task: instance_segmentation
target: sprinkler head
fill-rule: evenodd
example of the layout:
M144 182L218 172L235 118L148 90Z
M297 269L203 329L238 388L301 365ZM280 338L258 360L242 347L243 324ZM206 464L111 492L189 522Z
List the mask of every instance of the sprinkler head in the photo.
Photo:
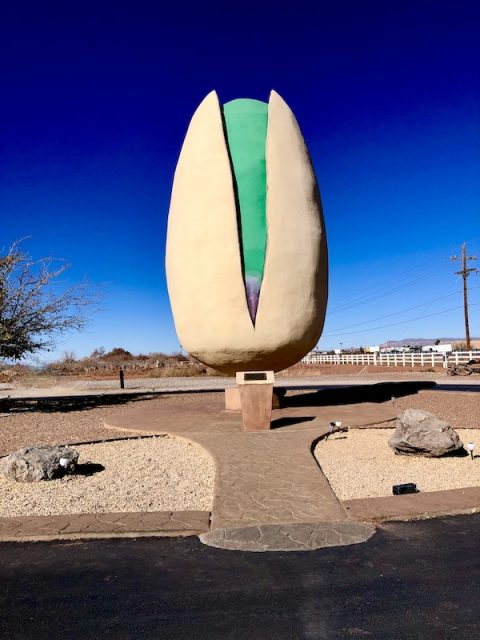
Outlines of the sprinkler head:
M334 422L330 422L329 424L329 428L328 432L325 437L325 441L327 441L330 434L332 434L335 428L335 424Z

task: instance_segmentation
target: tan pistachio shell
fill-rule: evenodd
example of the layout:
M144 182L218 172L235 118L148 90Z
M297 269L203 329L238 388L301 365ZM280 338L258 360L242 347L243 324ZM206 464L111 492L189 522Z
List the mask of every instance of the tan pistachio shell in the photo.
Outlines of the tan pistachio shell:
M276 92L272 90L269 101L266 146L267 190L267 244L264 273L255 324L251 321L247 305L243 278L232 171L226 143L220 104L216 93L212 92L203 100L191 120L176 168L169 212L166 257L167 284L178 337L183 347L200 361L225 373L247 370L281 370L297 362L316 345L323 329L328 289L327 247L320 196L308 152L296 120L288 106Z

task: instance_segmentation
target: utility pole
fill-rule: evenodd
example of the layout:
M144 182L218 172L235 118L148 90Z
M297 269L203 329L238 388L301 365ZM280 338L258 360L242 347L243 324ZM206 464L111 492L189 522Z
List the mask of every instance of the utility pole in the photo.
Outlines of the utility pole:
M462 260L462 270L455 272L455 275L461 275L463 279L463 290L464 310L465 326L466 348L467 352L471 350L468 311L468 300L467 277L473 273L477 274L480 269L473 267L467 268L467 261L477 260L477 256L467 256L466 247L465 241L462 245L462 255L460 259L457 255L449 257L454 261Z

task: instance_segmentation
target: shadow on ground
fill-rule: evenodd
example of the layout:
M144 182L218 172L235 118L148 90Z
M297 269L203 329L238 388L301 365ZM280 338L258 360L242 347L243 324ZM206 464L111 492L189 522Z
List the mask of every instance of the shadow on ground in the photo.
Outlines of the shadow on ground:
M435 382L427 381L408 381L404 382L389 382L367 385L344 386L318 390L311 392L304 392L285 396L282 400L282 407L334 406L364 403L382 403L392 399L415 394L424 389L431 389L435 387Z
M290 417L284 417L275 419L271 421L270 429L276 429L280 428L294 425L306 422L310 422L316 419L316 416L294 416Z
M69 396L34 397L28 398L4 398L0 400L0 412L6 412L13 413L33 411L38 412L66 412L90 409L106 406L121 405L134 401L148 400L156 396L151 393L147 394L143 393L133 394L108 394Z
M57 396L33 397L9 397L0 399L0 412L8 412L12 413L30 411L53 412L63 412L76 411L116 405L120 406L128 403L158 398L164 396L188 394L193 392L189 390L169 390L167 391L144 391L124 393L113 393ZM215 389L194 390L198 394L205 394L215 392Z
M105 470L105 468L102 464L96 463L86 462L88 463L77 464L75 471L75 475L87 476L91 476L97 473L101 472Z

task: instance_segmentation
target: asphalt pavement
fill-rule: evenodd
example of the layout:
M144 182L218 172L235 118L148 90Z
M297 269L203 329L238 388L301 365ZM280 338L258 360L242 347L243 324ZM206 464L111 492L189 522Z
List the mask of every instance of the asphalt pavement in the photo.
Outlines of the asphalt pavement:
M384 524L368 543L308 552L257 553L224 551L204 546L195 538L148 538L39 543L0 543L0 639L5 640L107 639L216 640L316 640L325 639L432 640L480 638L480 514L406 523Z

